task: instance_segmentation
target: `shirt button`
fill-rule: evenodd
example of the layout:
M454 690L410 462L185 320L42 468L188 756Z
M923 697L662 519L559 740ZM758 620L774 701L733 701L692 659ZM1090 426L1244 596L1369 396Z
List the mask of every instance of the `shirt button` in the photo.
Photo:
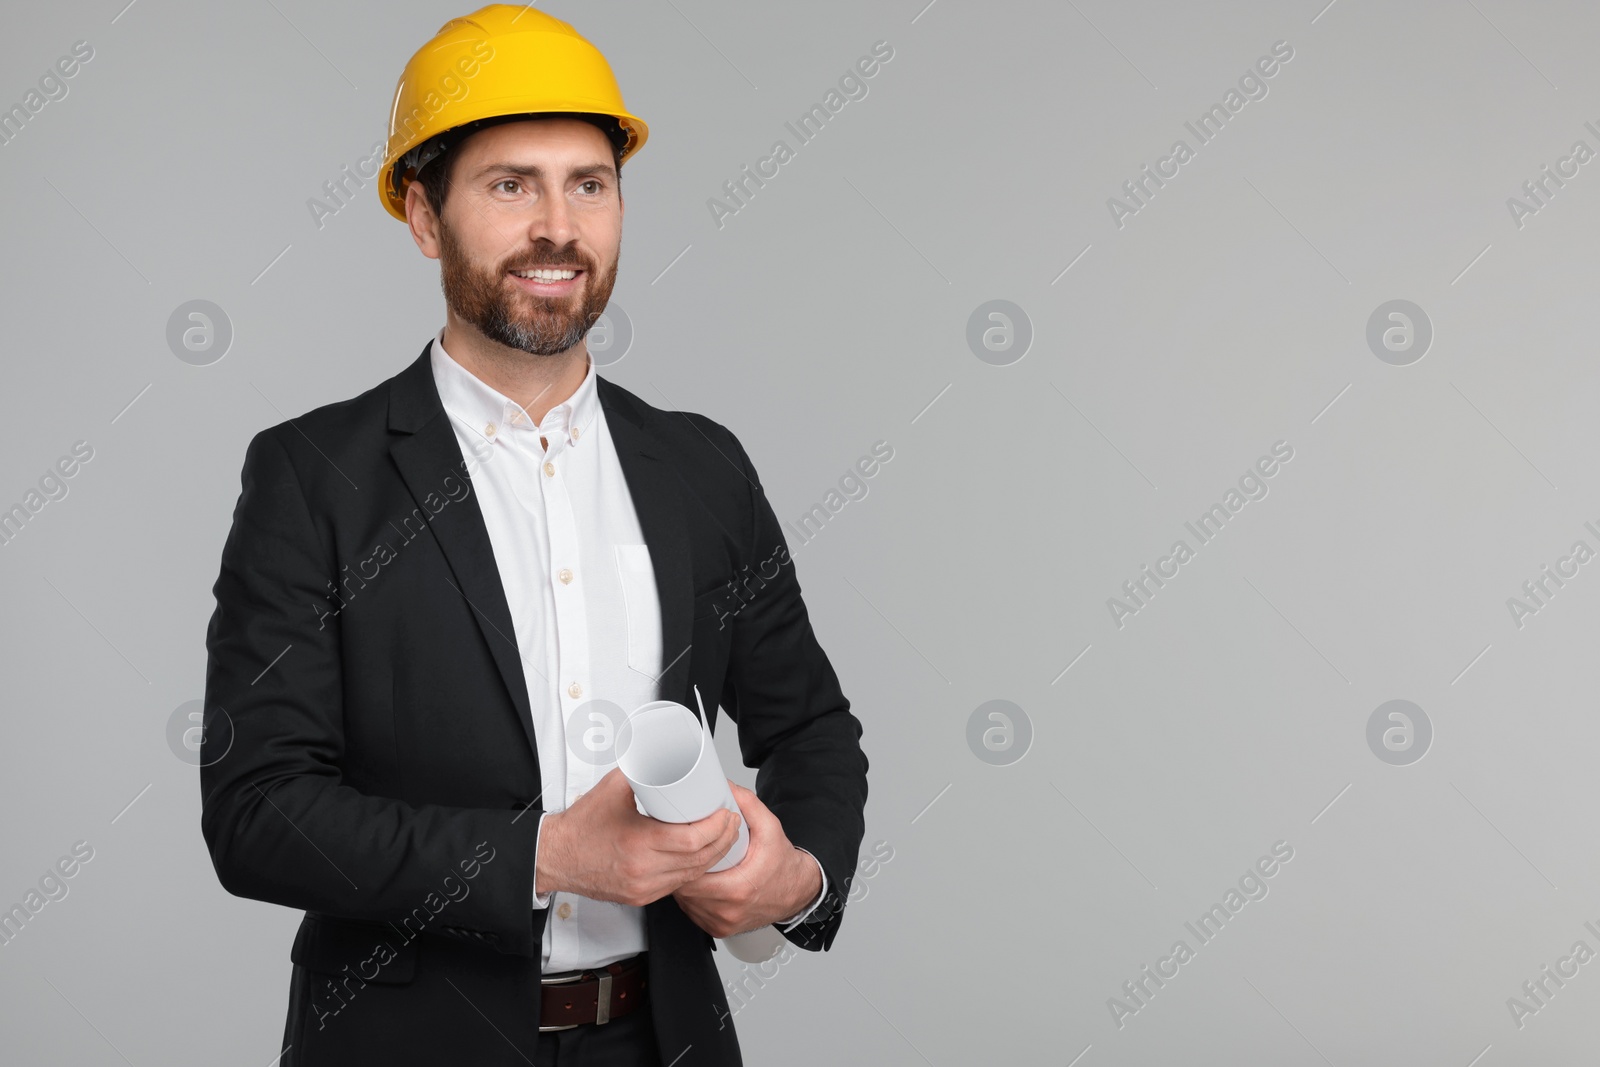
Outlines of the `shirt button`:
M571 434L573 439L576 440L580 435L580 431L578 427L573 427Z
M568 584L572 581L573 573L569 568L562 568L558 573L558 577L563 584Z
M569 687L568 691L570 696L576 698L582 695L582 686L574 681Z
M570 903L564 902L557 907L557 913L558 917L564 920L569 919L572 913L572 907Z
M485 435L492 437L497 431L497 427L493 422L489 422L485 428Z
M552 462L547 461L543 466L543 470L546 475L553 477L555 470L554 466Z

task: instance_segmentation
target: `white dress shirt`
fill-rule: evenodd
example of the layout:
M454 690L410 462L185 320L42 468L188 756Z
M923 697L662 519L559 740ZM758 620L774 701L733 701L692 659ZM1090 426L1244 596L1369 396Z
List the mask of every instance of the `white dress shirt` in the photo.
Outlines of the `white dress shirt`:
M487 454L471 476L510 610L533 717L544 794L535 803L547 813L565 810L616 765L611 746L620 717L657 698L663 658L658 596L650 556L598 396L593 360L576 392L551 408L536 426L525 410L469 372L445 352L441 328L430 350L435 384L465 456ZM648 949L643 909L562 892L534 896L533 907L552 909L543 931L542 974L597 967ZM803 912L778 924L787 928L809 916L827 893L826 872L820 894Z

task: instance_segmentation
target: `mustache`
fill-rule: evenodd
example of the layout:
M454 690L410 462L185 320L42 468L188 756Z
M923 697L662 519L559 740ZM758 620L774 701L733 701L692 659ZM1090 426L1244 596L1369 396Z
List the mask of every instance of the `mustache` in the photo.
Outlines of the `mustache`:
M505 264L504 270L509 271L541 269L563 269L580 270L592 272L590 261L576 252L563 254L550 253L541 255L537 253L518 262Z

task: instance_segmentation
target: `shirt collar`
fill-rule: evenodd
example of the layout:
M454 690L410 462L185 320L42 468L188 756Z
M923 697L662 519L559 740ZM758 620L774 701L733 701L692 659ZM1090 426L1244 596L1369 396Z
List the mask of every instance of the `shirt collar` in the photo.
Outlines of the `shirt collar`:
M443 407L453 417L488 441L505 440L507 434L520 435L538 452L537 439L542 436L553 445L558 439L568 446L577 445L588 436L598 410L596 376L593 358L586 353L587 366L584 378L572 395L550 409L536 427L525 409L474 375L447 353L443 343L444 328L440 327L431 347L430 362Z

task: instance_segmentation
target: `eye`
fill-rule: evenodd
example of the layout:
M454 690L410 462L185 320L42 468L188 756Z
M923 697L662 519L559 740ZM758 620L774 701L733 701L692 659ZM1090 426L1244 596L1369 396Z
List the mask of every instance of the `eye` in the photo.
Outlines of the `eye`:
M503 186L509 185L514 186L520 189L521 185L520 179L514 178L506 178L496 183L493 187L497 189Z
M580 184L580 189L589 186L593 186L592 193L597 194L601 192L603 188L601 182L597 179L590 178Z

